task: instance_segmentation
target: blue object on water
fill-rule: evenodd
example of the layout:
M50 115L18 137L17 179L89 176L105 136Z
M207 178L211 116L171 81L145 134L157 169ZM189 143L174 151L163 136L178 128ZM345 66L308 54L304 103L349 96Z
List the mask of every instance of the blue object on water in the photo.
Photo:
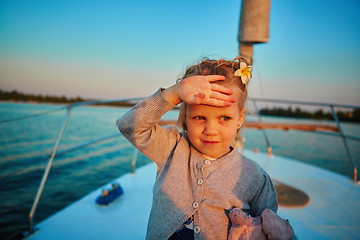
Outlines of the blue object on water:
M115 184L112 184L112 190L111 188L110 190L104 189L101 196L100 196L96 199L96 203L100 205L107 206L112 203L116 200L121 196L124 194L122 187L117 183L113 183Z

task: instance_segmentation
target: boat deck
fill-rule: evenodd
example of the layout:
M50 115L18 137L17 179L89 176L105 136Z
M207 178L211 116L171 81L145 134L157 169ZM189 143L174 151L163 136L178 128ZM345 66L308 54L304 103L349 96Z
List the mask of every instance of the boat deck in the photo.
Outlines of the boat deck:
M152 190L155 179L156 169L156 165L152 163L138 169L135 174L131 173L125 175L90 193L81 199L74 203L35 226L38 229L35 234L26 239L42 239L46 240L51 239L55 240L72 239L104 239L108 240L117 239L145 239L148 218L152 202ZM120 183L124 191L124 195L111 205L106 207L98 205L94 202L101 193L103 188L110 189L113 182Z
M292 226L298 239L360 239L360 185L346 177L326 170L283 157L277 157L269 158L263 154L258 154L246 151L245 155L252 159L254 159L269 173L271 177L286 184L297 188L308 194L310 198L310 203L304 207L300 208L291 208L279 206L278 214L283 218L289 219Z
M341 175L287 158L276 156L268 158L266 154L245 151L245 155L259 163L269 174L274 179L303 191L310 196L310 203L300 208L291 208L279 206L278 214L283 218L289 219L294 229L298 239L360 239L360 185ZM35 226L39 230L27 239L108 239L145 239L148 218L152 202L152 187L155 179L156 167L153 163L137 169L135 174L127 174L113 181L120 183L124 190L124 195L116 202L108 207L102 207L95 204L95 199L100 195L103 188L111 188L111 183L91 193Z

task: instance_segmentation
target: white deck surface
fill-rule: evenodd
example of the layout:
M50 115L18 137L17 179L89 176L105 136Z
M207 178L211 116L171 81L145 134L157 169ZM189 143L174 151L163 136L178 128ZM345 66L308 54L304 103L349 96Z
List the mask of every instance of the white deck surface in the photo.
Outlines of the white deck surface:
M279 207L278 214L282 217L288 219L293 227L296 235L298 239L360 239L360 185L354 182L348 178L338 174L293 160L281 157L268 158L263 154L257 154L250 152L246 152L245 155L252 159L256 159L259 164L269 173L271 177L282 182L295 187L303 191L309 195L310 199L310 203L306 206L302 208L289 208Z
M81 199L37 225L38 231L28 239L59 240L72 239L76 239L80 240L85 239L110 240L129 239L127 240L145 239L148 218L152 202L152 192L156 171L156 164L150 164L138 169L135 174L127 174L113 181L120 183L124 190L124 195L117 201L108 207L104 207L100 206L95 203L96 198L101 194L103 188L111 189L111 183L87 195Z
M286 158L278 157L268 158L262 153L257 154L246 150L245 155L256 161L275 179L306 192L310 197L310 203L304 208L286 208L280 207L278 213L281 217L289 219L294 229L298 239L360 239L360 186L345 177ZM156 168L155 164L150 164L137 170L136 174L128 174L112 182L119 182L124 189L124 196L118 201L109 207L100 207L95 204L96 197L102 192L98 189L37 225L38 230L30 239L125 239L144 239L145 237L148 217L152 201L152 188L155 178ZM111 188L109 183L105 188Z

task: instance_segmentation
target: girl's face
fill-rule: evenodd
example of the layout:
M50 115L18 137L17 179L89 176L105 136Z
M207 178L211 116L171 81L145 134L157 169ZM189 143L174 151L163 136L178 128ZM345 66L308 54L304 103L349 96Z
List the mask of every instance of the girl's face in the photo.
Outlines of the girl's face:
M204 105L187 105L186 110L186 115L185 119L189 138L193 146L201 153L210 157L218 158L224 155L230 151L230 147L236 137L237 131L242 124L244 115L239 111L238 103L234 103L229 107L216 107Z

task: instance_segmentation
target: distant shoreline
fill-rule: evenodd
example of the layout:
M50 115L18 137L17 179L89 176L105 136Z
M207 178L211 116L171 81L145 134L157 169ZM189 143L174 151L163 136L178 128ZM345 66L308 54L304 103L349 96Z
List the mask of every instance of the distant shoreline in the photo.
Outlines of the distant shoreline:
M19 92L15 90L11 91L4 91L0 89L0 102L28 103L39 104L45 103L52 104L71 104L77 102L91 101L95 99L84 99L80 97L72 98L68 98L64 96L56 96L29 94ZM329 112L325 112L321 109L314 112L310 112L303 110L299 108L293 109L289 106L287 109L275 107L271 108L264 108L259 111L260 115L267 116L288 117L309 119L322 120L334 120L332 114ZM360 109L354 109L351 111L345 112L341 111L337 111L337 114L340 121L351 122L360 122ZM131 107L135 104L133 101L129 102L120 102L100 104L93 104L100 106L129 107Z
M55 96L36 94L32 94L22 93L15 90L11 91L5 91L0 89L0 102L12 102L16 103L16 102L40 104L42 103L57 104L70 104L78 102L93 101L95 100L93 99L84 99L78 96L79 97L72 98L68 98L63 95L64 96ZM134 102L129 102L123 101L125 102L120 102L101 104L93 104L96 105L114 106L121 107L130 107L134 105Z
M298 107L294 109L290 107L286 109L282 108L274 107L270 109L266 108L262 109L259 111L261 116L267 116L288 117L299 118L319 120L329 120L334 121L334 118L331 112L325 112L321 109L318 110L314 112L308 112L303 110L299 108ZM341 111L337 111L337 116L340 121L347 122L360 122L360 109L354 109L351 111L346 111L348 112Z

